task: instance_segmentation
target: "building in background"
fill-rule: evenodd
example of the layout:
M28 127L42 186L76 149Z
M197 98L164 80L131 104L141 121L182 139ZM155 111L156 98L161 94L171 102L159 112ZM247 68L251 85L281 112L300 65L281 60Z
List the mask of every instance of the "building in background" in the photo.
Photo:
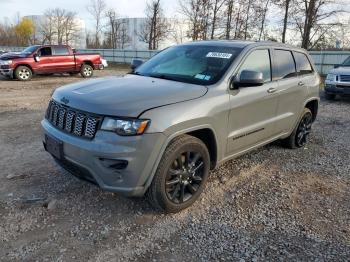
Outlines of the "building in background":
M61 30L57 30L57 22L54 17L48 17L44 15L31 15L29 16L25 16L25 18L32 20L35 27L35 31L33 37L35 43L42 44L58 44L61 42L63 44L67 44L75 48L86 48L86 32L85 21L77 17L73 17L69 24L65 26L63 22ZM61 36L57 35L57 31L61 31ZM48 36L49 30L50 32Z

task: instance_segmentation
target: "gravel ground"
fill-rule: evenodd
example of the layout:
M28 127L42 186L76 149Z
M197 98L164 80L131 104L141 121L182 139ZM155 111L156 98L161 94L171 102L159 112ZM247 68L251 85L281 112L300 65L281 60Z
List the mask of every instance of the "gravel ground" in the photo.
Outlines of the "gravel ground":
M42 147L40 124L51 93L56 87L69 82L80 81L79 77L55 76L36 78L32 81L24 83L16 81L0 80L0 190L0 261L125 261L129 260L146 261L203 261L207 260L254 261L268 260L321 261L350 261L350 189L349 161L350 145L350 99L343 99L332 102L322 101L317 121L314 125L310 143L304 149L292 150L284 149L276 142L225 164L211 173L209 182L200 199L190 208L178 214L164 215L156 213L144 199L127 199L112 193L104 192L95 186L62 173ZM125 68L96 72L96 76L125 73Z

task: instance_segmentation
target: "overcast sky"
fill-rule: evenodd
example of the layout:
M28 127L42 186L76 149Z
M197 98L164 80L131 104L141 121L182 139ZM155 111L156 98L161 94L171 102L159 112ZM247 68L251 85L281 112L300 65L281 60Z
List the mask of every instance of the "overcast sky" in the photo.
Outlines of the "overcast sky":
M32 15L42 15L45 9L58 7L77 12L77 16L85 20L87 24L91 24L91 18L86 10L86 6L89 2L89 0L0 0L0 19L2 20L7 17L12 20L18 11L21 16ZM109 8L114 8L120 16L130 17L143 17L146 4L146 0L105 0ZM178 7L174 6L177 1L171 0L162 0L163 7L166 15L172 17L177 8Z

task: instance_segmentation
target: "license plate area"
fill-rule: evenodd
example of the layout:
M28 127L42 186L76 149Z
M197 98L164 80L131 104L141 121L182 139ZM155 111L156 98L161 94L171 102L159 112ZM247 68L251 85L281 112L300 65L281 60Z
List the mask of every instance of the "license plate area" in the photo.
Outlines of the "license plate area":
M58 159L62 159L63 157L63 144L62 142L47 135L45 135L45 147L46 151L47 151L56 158Z

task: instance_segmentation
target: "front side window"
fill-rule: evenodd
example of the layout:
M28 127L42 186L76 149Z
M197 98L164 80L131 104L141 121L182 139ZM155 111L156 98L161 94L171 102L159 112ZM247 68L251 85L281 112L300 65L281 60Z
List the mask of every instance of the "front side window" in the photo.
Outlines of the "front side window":
M264 73L263 74L264 82L268 82L271 81L271 71L270 58L269 51L266 49L262 50L256 50L249 54L248 56L243 63L239 70L238 75L239 76L242 71L245 70L250 70L260 72Z
M169 48L161 52L137 68L134 73L135 74L159 78L189 83L207 85L216 83L224 74L242 49L237 47L217 46L195 45L182 45Z
M40 57L51 56L52 54L52 52L51 47L43 47L45 48L41 48L38 52L38 54Z
M69 52L67 48L65 47L54 47L54 54L57 55L69 55Z
M275 65L274 67L277 74L276 77L278 79L284 79L296 76L296 72L294 59L292 55L292 52L287 50L275 50L274 53L275 60Z
M297 52L294 52L294 56L296 64L297 69L297 73L302 75L304 74L308 74L313 72L312 66L311 65L308 59L305 54Z

